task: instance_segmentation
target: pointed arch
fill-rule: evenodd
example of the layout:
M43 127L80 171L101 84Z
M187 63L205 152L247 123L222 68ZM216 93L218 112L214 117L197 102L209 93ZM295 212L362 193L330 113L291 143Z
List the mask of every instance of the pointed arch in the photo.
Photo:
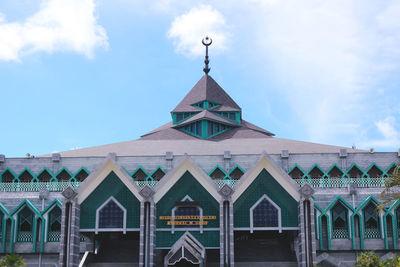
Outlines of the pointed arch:
M392 176L394 170L398 164L395 162L394 162L385 170L384 175L384 177L388 177L387 178L391 176Z
M368 177L373 178L381 178L383 176L384 172L375 162L369 166L365 172L368 176Z
M10 168L6 168L1 174L1 182L14 182L17 177L17 176Z
M158 167L152 172L150 176L151 176L153 180L158 181L160 180L165 176L166 172L160 165L159 167Z
M324 177L325 175L325 174L324 170L321 169L318 164L314 164L309 170L307 173L307 176L311 179L320 179Z
M187 195L181 199L181 203L186 202L184 203L188 203L184 205L176 205L175 203L175 207L171 210L171 215L172 221L175 221L175 216L199 216L199 221L202 222L203 220L203 210L200 206L196 205L196 202L188 195ZM196 228L200 229L200 233L203 233L203 226L201 223L198 225L193 225L191 226L185 225L182 227L189 228ZM175 227L180 227L173 224L171 226L171 233L174 233ZM194 205L189 205L192 201Z
M225 179L229 176L228 175L224 169L218 165L216 166L215 166L213 170L210 171L209 176L214 180L227 180ZM227 178L230 179L230 178L231 177Z
M326 173L329 177L329 178L333 179L337 179L342 177L345 173L336 163L335 164L330 167L330 168Z
M44 167L36 176L39 182L52 182L57 181L57 180L50 170L46 167Z
M86 168L82 166L74 175L73 177L75 180L76 181L81 182L85 179L90 175L90 173Z
M9 214L8 210L0 203L0 236L1 248L1 252L4 253L5 251L6 233L7 233L6 229L6 225Z
M68 182L72 180L73 176L72 174L67 168L63 167L56 173L56 175L55 176L59 182Z
M145 171L143 167L139 166L132 174L131 176L134 180L135 181L144 181L153 180L152 177L149 177L148 173Z
M303 177L306 173L297 163L289 170L288 175L293 179L302 179Z
M362 178L364 174L363 170L355 163L353 163L348 169L345 174L349 177L352 178Z
M234 180L238 180L244 175L245 171L238 165L236 165L229 173L229 177Z
M18 176L18 181L21 182L34 182L32 181L36 180L36 176L27 168L24 168L20 173Z
M37 235L37 221L39 218L43 219L40 214L40 212L29 200L25 199L25 200L21 202L18 206L10 215L13 219L12 224L14 225L12 233L14 237L10 245L11 246L10 251L12 249L14 242L33 242L33 252L37 251L36 250L36 242L35 242Z
M97 208L96 213L96 220L95 231L96 235L100 230L111 231L122 231L125 235L126 231L127 211L125 207L112 196L110 196L101 206Z
M360 222L362 231L362 235L363 239L373 239L382 237L382 217L379 213L377 209L379 202L374 196L370 196L364 200L362 204L358 207L356 211L362 214ZM384 209L385 212L388 209L384 208Z
M252 234L254 230L278 230L281 234L282 230L281 208L271 199L265 194L250 208L250 231Z
M43 251L44 245L44 241L49 242L59 242L61 234L61 213L62 203L57 199L55 199L43 210L41 214L44 219L42 225L42 237L41 248Z

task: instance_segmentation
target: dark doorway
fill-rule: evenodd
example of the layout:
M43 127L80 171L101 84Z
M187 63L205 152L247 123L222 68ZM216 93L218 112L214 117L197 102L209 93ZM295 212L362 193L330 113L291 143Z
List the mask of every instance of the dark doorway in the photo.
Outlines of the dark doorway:
M139 232L128 232L124 234L120 232L103 232L95 236L95 239L98 244L98 252L94 260L96 262L122 262L126 263L128 262L135 263L139 262Z
M254 231L254 233L250 233L249 231L235 231L234 236L235 243L234 248L235 262L275 262L273 261L282 262L296 262L296 258L293 246L293 241L298 231L283 231L281 234L277 231Z

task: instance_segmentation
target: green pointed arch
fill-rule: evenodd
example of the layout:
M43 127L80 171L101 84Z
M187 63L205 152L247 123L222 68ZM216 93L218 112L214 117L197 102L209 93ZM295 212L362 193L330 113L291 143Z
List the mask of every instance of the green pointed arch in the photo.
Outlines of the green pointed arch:
M32 177L30 182L37 181L36 175L29 169L28 168L24 168L18 175L17 180L18 178L18 182L21 182L21 178L20 180L21 175L25 173L25 172L29 173Z
M160 171L164 173L163 177L167 172L160 166L159 166L152 172L151 173L149 176L154 180L156 179L152 176L158 171Z
M73 176L71 172L65 167L63 167L54 175L57 179L59 182L58 175L60 175L63 171L68 172L66 173L70 176L69 180L70 182L72 181L76 181L74 180L73 180Z
M145 174L146 178L145 176L145 181L153 181L153 178L150 176L149 175L142 166L140 166L136 168L130 175L135 182L136 180L135 181L134 176L137 172L141 171Z
M36 176L39 181L39 178L38 178L42 173L46 171L51 177L49 180L49 182L58 182L58 181L54 174L46 167L45 167L36 175L38 176Z
M2 223L2 227L0 230L2 234L1 237L1 253L3 253L5 252L6 238L6 223L8 218L9 220L9 213L7 209L0 203L0 210L3 214Z
M209 178L213 178L211 176L216 170L220 170L224 175L223 180L224 180L228 179L226 178L231 179L227 172L221 167L221 166L217 165L207 174L211 177Z
M326 175L330 178L332 177L328 174L335 168L337 168L340 172L341 170L342 176L341 174L342 179L344 174L345 174L345 170L344 172L343 169L335 163L336 164L334 164L330 167L326 173Z
M365 175L369 176L367 177L370 178L370 177L368 173L373 167L375 167L379 170L380 170L382 174L381 175L380 177L384 177L383 176L385 172L381 167L374 162L365 170Z
M83 165L77 172L76 171L73 177L75 181L77 181L79 180L75 177L82 171L84 171L89 177L90 173Z
M361 173L361 179L365 173L356 163L354 163L346 170L345 174L349 177L351 178L355 178L356 177L351 177L348 175L349 171L351 171L354 167L358 169Z
M40 212L32 203L32 202L27 199L25 199L19 204L17 208L16 208L10 213L10 217L13 217L12 224L12 238L10 242L10 250L12 253L15 240L14 233L16 233L17 232L15 228L15 227L19 227L16 224L17 219L16 217L21 210L26 206L35 214L33 221L32 230L33 234L32 239L33 247L33 251L31 252L36 252L36 242L33 241L37 240L37 222L39 218L43 221L43 217L41 216Z
M3 181L3 176L7 171L13 175L14 177L12 181L16 180L14 179L18 177L10 168L6 168L1 174L0 176L1 180L2 183Z
M293 170L297 168L299 170L303 173L302 178L303 181L304 179L305 174L306 176L306 172L296 163L293 167L289 169L288 174L290 177L290 174Z
M230 178L231 180L232 178L231 176L234 171L238 169L238 170L242 172L243 173L242 177L245 173L245 172L237 163L231 170L228 175Z
M62 203L60 200L56 199L54 199L41 213L42 220L42 224L41 228L42 232L41 233L40 252L44 252L45 234L46 232L48 233L49 230L47 228L47 231L46 230L46 227L48 227L48 221L44 219L46 214L47 213L51 211L56 206L62 209Z
M393 162L385 171L383 176L388 178L389 177L393 174L390 173L389 172L392 168L397 166L399 164L395 162Z

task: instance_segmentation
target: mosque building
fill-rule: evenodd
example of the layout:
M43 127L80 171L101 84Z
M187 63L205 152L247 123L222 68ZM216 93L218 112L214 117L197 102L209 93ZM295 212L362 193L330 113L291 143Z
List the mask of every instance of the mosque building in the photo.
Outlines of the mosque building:
M379 152L284 139L243 119L241 106L209 75L207 51L203 76L171 112L171 121L135 140L61 152L37 157L11 158L0 154L0 256L11 253L22 254L28 266L160 266L240 266L352 266L357 255L364 250L373 250L382 255L393 253L400 247L400 202L393 203L378 211L379 197L385 182L399 162L400 152ZM204 39L207 50L212 40Z

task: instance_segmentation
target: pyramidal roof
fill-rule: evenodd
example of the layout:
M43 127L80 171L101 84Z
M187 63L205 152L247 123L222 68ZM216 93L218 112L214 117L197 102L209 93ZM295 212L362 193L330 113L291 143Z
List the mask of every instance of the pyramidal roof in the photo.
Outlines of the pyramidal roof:
M241 109L237 103L224 91L212 77L208 75L204 75L184 98L176 107L172 112L184 112L199 111L199 109L191 105L205 100L213 102L222 106L219 107L224 107L224 110L236 111L240 111Z
M241 110L239 106L221 87L212 77L206 74L197 83L172 112L173 121L141 136L141 140L176 140L205 139L211 141L219 141L227 139L248 138L269 138L275 135L266 130L256 126L242 119ZM203 103L206 101L214 104L214 106L199 106L198 103ZM176 114L181 114L178 120ZM219 124L214 127L213 122Z

